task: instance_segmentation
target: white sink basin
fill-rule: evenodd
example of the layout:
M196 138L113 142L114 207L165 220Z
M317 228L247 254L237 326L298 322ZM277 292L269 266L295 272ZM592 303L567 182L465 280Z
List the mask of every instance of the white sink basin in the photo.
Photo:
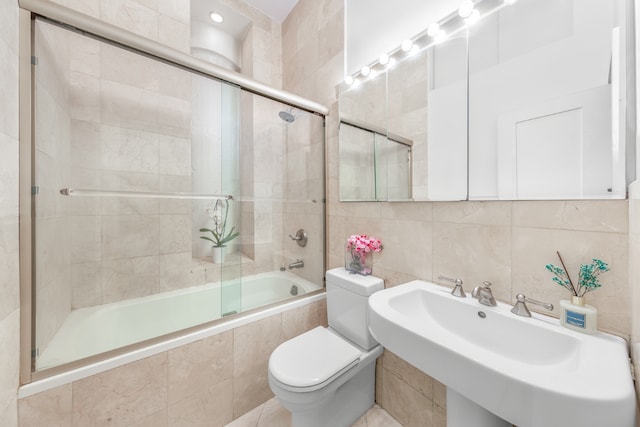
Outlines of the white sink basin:
M534 313L531 319L510 313L511 306L499 302L497 307L482 306L476 299L453 297L448 288L424 281L414 281L372 294L369 300L369 323L372 334L385 347L463 396L519 427L590 426L635 427L635 393L631 377L627 345L623 339L603 333L586 335L563 328L556 319Z

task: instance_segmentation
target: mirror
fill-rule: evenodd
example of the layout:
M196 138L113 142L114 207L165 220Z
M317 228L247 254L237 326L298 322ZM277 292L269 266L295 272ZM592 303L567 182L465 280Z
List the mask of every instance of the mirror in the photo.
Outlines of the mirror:
M360 199L356 192L357 182L348 171L352 166L342 157L343 145L348 153L348 132L340 131L341 200L475 200L592 199L625 198L628 183L635 178L634 161L635 121L624 119L635 116L633 73L627 73L629 58L633 58L633 30L627 22L631 0L521 0L509 5L500 0L483 0L475 5L482 19L466 29L456 13L440 21L450 37L436 45L425 34L413 39L423 46L432 43L426 49L406 53L397 48L391 55L398 60L392 68L384 67L377 63L369 64L375 77L356 76L362 84L340 87L339 105L341 118L354 117L365 123L375 123L378 135L387 141L392 133L412 141L410 170L412 179L395 179L399 173L388 165L396 161L371 145L371 163L366 181L362 169L355 175L369 186ZM397 182L407 183L406 193L398 192Z
M459 30L442 43L404 57L399 51L390 59L403 58L395 63L374 71L378 74L352 86L340 88L339 105L341 124L339 138L340 164L340 200L345 201L463 200L467 198L466 169L466 36ZM372 130L378 135L378 139L364 137L362 129ZM362 165L370 159L368 173L365 178ZM362 130L356 133L345 125L354 124ZM370 141L365 149L363 139ZM379 148L374 153L374 140ZM359 164L353 158L359 154Z

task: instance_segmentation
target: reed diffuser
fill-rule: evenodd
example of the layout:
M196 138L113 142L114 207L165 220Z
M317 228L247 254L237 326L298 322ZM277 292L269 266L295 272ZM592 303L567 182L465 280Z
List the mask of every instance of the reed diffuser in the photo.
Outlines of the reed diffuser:
M594 258L591 264L584 264L579 267L579 275L577 284L573 281L568 273L563 260L559 252L556 252L560 260L562 267L559 267L552 264L548 264L544 267L554 274L553 281L571 292L571 300L561 300L560 303L561 310L560 321L563 326L581 332L593 334L597 332L597 310L595 307L585 304L585 294L601 287L598 276L603 273L609 271L607 263Z

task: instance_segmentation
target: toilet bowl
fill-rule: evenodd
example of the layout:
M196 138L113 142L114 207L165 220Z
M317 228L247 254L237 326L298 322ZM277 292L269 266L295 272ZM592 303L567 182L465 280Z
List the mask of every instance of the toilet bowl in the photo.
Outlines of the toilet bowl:
M329 327L318 327L281 344L270 356L268 378L271 389L281 404L291 412L294 427L331 427L349 426L364 414L375 402L375 361L382 353L383 349L369 333L367 322L367 300L372 293L383 288L383 280L372 276L351 275L344 268L327 271L327 304Z

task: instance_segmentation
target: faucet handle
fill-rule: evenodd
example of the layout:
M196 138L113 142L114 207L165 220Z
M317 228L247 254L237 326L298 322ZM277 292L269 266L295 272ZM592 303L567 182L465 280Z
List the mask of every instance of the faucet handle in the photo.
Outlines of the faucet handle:
M438 279L448 281L454 283L455 285L454 289L451 292L451 294L457 297L458 297L466 298L466 295L462 286L463 282L462 279L458 278L451 278L440 275L437 276Z
M540 306L550 311L554 309L554 305L550 303L546 303L533 299L527 297L523 294L516 294L516 302L511 310L511 312L517 315L527 317L531 317L531 314L526 304L529 303Z

